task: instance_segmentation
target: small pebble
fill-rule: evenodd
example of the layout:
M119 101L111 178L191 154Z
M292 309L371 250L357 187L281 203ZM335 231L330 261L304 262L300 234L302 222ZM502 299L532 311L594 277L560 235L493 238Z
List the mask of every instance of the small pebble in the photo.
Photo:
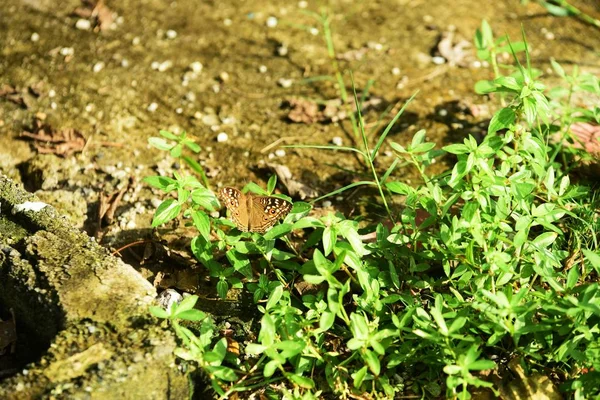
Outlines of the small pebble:
M334 199L339 202L340 202L344 200L344 197L342 196L338 196Z
M41 36L37 33L35 32L33 33L32 34L30 39L32 42L36 42L39 41L40 37Z
M446 61L444 57L440 56L435 56L431 58L431 60L432 62L437 65L441 65L445 63Z
M56 91L54 89L50 89L48 92L48 96L51 98L56 96Z
M232 20L228 18L226 18L223 22L225 26L231 26L232 24Z
M337 146L342 146L343 144L343 139L341 137L337 136L336 136L332 138L332 143Z
M74 49L71 47L64 47L60 49L60 54L64 56L74 55Z
M277 52L279 56L286 56L288 53L288 47L284 45L282 45L277 48Z
M75 27L80 30L90 30L91 28L91 23L89 20L85 19L80 19L78 20L77 21Z
M275 157L274 153L269 153L268 155L268 159L270 160L275 158Z
M190 91L191 92L187 92L185 96L186 100L191 101L189 102L194 102L196 100L196 96L195 93Z
M139 45L141 43L141 39L138 37L134 37L132 40L132 45Z
M129 65L129 61L127 59L123 59L122 61L121 59L121 66L125 68L127 68Z
M309 29L309 33L313 35L313 36L317 36L319 34L319 30L317 28L313 27Z
M308 7L308 2L306 1L299 1L298 3L298 7L304 9Z
M180 107L175 110L175 111L177 114L181 114L183 113L183 109Z
M100 72L105 67L105 63L103 62L97 62L93 67L93 72L96 73Z
M330 200L325 200L322 202L322 206L326 208L329 207L331 207L332 203Z
M56 102L52 102L51 105L51 109L56 110L57 108L57 104Z
M227 133L223 132L222 132L217 135L217 142L222 143L227 141L228 139L228 137Z
M438 115L444 117L448 115L448 111L445 109L441 109L438 111Z
M267 18L266 23L267 27L272 28L276 27L278 23L278 21L276 17L275 17L272 16Z
M281 149L278 149L275 151L275 155L278 157L284 157L286 154L285 150Z
M400 69L401 68L396 67L392 68L392 74L396 76L400 75L401 71Z
M291 79L280 78L277 82L281 87L285 88L289 88L292 86L293 82L293 80Z
M197 74L201 73L203 69L203 64L197 61L195 62L194 62L189 65L189 69L193 72Z
M230 77L228 73L226 72L221 72L219 76L219 79L224 83L229 81Z
M147 108L148 111L151 112L155 112L157 110L158 106L158 104L154 102L150 104Z
M220 85L216 84L215 85L211 85L213 86L211 87L214 93L219 93L221 89Z
M175 39L177 36L177 32L174 30L167 30L166 35L167 38L173 40L171 39Z
M265 65L261 65L260 67L259 65L258 71L261 73L266 73L268 69L267 68Z
M373 49L379 51L383 50L383 46L382 44L377 42L370 41L367 43L367 47L371 49Z

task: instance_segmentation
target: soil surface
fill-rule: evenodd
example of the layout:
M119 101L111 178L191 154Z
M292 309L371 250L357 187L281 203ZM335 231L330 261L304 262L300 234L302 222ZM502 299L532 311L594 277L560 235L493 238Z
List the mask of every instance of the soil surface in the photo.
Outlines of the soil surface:
M28 0L3 0L0 11L0 170L70 217L73 223L98 238L103 245L115 249L152 236L149 220L162 195L140 182L145 175L170 175L180 167L177 161L146 143L162 129L178 133L185 130L202 148L196 159L204 166L214 189L223 185L242 187L251 180L263 186L271 173L266 163L286 165L295 179L315 189L321 195L360 179L366 170L358 158L345 152L281 147L296 144L337 144L361 146L342 107L335 106L341 92L332 79L315 79L336 73L323 36L323 26L306 11L321 13L318 2L231 1L105 0L103 4L86 8L80 1ZM359 2L343 0L326 2L338 64L342 71L352 71L359 95L372 79L364 113L372 144L395 112L419 89L419 93L388 137L404 146L419 129L427 129L428 139L441 146L458 141L471 134L480 139L498 101L473 93L476 80L493 78L491 69L477 62L473 48L458 53L455 59L442 58L437 47L450 34L452 47L471 41L483 18L489 22L496 35L508 34L514 42L520 40L522 25L531 47L532 62L550 83L553 79L549 61L552 57L568 68L573 63L588 71L600 72L600 31L573 18L555 18L535 3L524 6L512 0L457 0L441 2L394 0ZM367 190L348 192L329 203L318 202L314 206L328 210L341 209L349 216L374 211L369 218L376 218L381 210ZM188 275L171 262L170 283L164 285L190 291L202 291L205 283L196 272ZM164 263L146 264L142 245L139 251L123 255L151 281L166 268ZM67 139L64 146L50 148L21 135L24 131L36 134L41 129L62 133ZM99 221L100 196L110 196L122 194L111 225ZM171 247L186 247L188 234L182 229L166 239ZM389 147L384 145L377 165L383 173L394 159ZM600 7L595 0L576 2L585 12L598 16ZM396 175L406 183L417 183L415 171L399 168ZM349 73L344 74L347 90L351 91ZM387 109L392 109L379 125L378 118ZM193 264L184 253L180 265ZM225 310L229 313L245 315L245 310ZM173 252L164 257L173 261Z

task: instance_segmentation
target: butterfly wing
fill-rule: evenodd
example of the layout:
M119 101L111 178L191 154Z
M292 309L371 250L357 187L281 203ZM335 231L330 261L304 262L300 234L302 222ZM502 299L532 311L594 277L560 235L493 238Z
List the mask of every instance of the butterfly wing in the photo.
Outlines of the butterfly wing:
M247 197L237 189L229 187L224 187L219 191L218 196L230 212L231 218L239 230L244 232L248 231L248 216Z
M252 196L248 206L249 212L249 223L248 228L251 232L264 233L270 228L281 218L286 216L292 210L292 203L276 197L258 196Z

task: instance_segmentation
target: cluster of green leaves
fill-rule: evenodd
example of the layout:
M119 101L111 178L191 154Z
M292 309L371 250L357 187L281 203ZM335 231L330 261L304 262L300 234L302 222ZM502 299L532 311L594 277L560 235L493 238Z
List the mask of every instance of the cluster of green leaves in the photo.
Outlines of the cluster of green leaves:
M154 309L154 314L171 320L186 349L178 352L183 359L195 361L210 374L215 391L224 398L235 391L250 391L259 388L292 398L313 399L327 393L339 397L362 395L391 398L404 390L427 397L469 398L472 387L486 387L498 394L497 389L481 373L517 357L529 369L561 377L563 388L579 399L600 395L600 310L597 200L589 187L571 182L560 141L550 141L551 134L582 117L595 118L598 110L577 110L564 101L550 102L529 61L525 42L526 67L518 63L510 75L499 75L485 84L485 91L502 97L503 107L493 116L487 135L480 143L472 137L439 149L427 142L425 130L417 132L408 146L389 143L397 157L380 176L373 162L397 114L372 150L367 144L363 118L357 111L356 119L364 147L355 150L364 156L373 173L373 182L390 213L390 223L361 228L358 222L333 213L319 218L309 216L310 204L297 202L285 220L264 235L238 232L228 220L211 216L219 202L209 188L188 176L147 178L149 184L177 197L166 199L156 212L153 226L167 222L183 212L200 232L191 245L193 253L217 282L217 291L223 298L231 287L249 289L262 316L257 340L243 347L244 357L232 358L223 339L211 338L214 332L209 323L196 334L176 323L187 316L191 300L168 313ZM476 39L481 57L490 61L504 42L516 57L515 45L494 39L486 22ZM560 72L570 90L597 90L599 80ZM416 188L394 178L397 165L414 166L424 182ZM431 176L427 168L436 158L446 155L457 159L451 170ZM246 188L260 194L272 194L276 183L273 177L265 190L252 183ZM171 151L183 139L162 134L177 143L162 147ZM395 212L391 200L403 205Z

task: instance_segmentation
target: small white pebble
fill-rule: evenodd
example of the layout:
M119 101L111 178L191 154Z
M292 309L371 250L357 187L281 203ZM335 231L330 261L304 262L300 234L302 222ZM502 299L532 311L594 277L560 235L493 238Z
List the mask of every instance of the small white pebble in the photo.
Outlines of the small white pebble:
M223 132L220 132L217 136L217 142L222 143L227 141L228 140L228 136L227 133Z
M291 87L293 83L293 79L289 79L281 78L276 82L282 87L285 88L289 88Z
M64 47L60 49L60 54L64 56L74 55L74 49L71 47Z
M161 64L157 61L153 61L151 64L151 68L154 70L158 70L158 69L160 65Z
M343 139L341 137L337 136L336 136L332 138L332 143L337 146L342 146L343 144Z
M100 72L105 67L105 63L103 62L97 62L93 67L93 72L96 73Z
M481 61L477 60L476 60L472 62L472 67L475 68L481 68L482 66L482 65Z
M287 154L286 153L284 149L278 149L275 151L275 155L278 157L283 157Z
M334 199L339 202L340 202L344 200L344 197L342 196L338 196Z
M129 65L129 61L127 59L123 59L122 61L121 59L121 66L125 68L127 68Z
M13 213L29 211L38 212L42 210L44 208L48 206L48 204L41 202L34 202L26 201L26 202L19 204L15 205L13 208Z
M317 28L313 27L309 29L309 33L314 36L317 36L319 34L319 30Z
M180 107L175 110L175 111L177 114L181 114L183 113L183 109Z
M50 89L48 92L48 96L51 98L56 96L56 91L54 89Z
M51 106L51 109L56 110L57 108L57 104L56 102L52 102L50 106Z
M171 40L176 38L177 36L177 32L174 30L167 30L166 33L166 37Z
M275 158L275 157L274 153L269 153L268 155L268 159L270 159L270 160Z
M196 96L195 93L190 91L191 92L187 92L185 96L186 100L191 101L189 102L194 102L196 100Z
M304 9L308 7L308 2L303 0L304 1L299 1L298 3L298 7L302 9Z
M400 75L401 71L400 69L401 68L396 67L392 68L392 74L396 76Z
M230 77L230 76L227 72L223 71L225 72L221 72L219 76L220 80L225 83L225 82L229 81Z
M330 200L325 200L322 202L322 206L326 208L329 207L331 207L332 203Z
M88 113L93 111L94 109L94 104L90 103L88 103L85 108L85 111L88 112Z
M197 61L195 62L194 62L189 65L189 69L193 72L197 74L201 73L203 68L203 64Z
M277 48L277 52L279 56L286 56L288 53L288 47L284 45L282 45Z
M228 18L226 18L223 22L224 25L227 26L231 26L232 24L232 20Z
M260 65L258 69L259 72L262 73L266 73L268 69L267 68L265 65Z
M214 93L219 93L221 89L220 85L216 84L215 85L211 85L213 86L211 87Z
M138 37L134 37L132 40L132 45L139 45L141 43L141 39Z
M89 20L85 19L80 19L76 22L75 26L77 29L82 30L90 30L91 28L91 23Z
M33 33L32 34L30 39L32 42L36 42L39 41L40 37L41 36L37 33L35 32Z
M267 18L266 23L267 27L272 28L276 27L278 23L278 21L276 17L275 17L272 16Z
M244 157L248 157L250 156L250 152L249 151L245 151L243 154Z
M448 115L448 111L445 109L441 109L438 111L438 115L444 117Z
M441 65L445 63L446 61L444 57L439 56L435 56L431 58L431 60L432 62L437 65Z
M163 72L167 70L172 67L173 63L173 62L169 60L163 62L158 66L158 70L159 72Z
M157 110L158 106L158 104L154 102L150 104L147 108L148 111L151 112L155 112Z
M367 47L371 49L373 49L379 51L383 50L383 45L380 43L372 41L370 41L367 43Z

